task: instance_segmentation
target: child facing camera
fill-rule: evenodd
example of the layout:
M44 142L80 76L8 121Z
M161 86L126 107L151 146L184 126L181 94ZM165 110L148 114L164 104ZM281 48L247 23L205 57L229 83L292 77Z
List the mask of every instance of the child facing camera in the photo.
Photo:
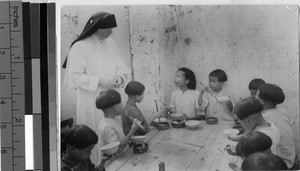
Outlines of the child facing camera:
M262 104L264 108L262 114L266 121L274 123L274 125L278 128L280 135L280 140L278 146L278 156L282 158L286 163L288 167L289 168L293 168L292 167L294 163L296 154L295 149L295 147L293 139L293 133L291 125L291 119L286 109L279 107L277 107L277 105L283 103L285 99L285 96L282 89L276 85L272 84L264 84L260 86L258 91L257 98Z
M98 141L98 137L94 131L90 128L88 126L82 125L76 125L66 132L66 136L65 137L67 145L67 148L66 153L63 157L61 161L61 171L100 171L104 170L104 165L105 161L109 158L105 157L103 158L98 166L95 166L92 162L90 158L91 152L94 147L97 143Z
M197 108L198 110L199 108L199 91L194 89L196 89L196 80L194 72L192 70L183 67L183 68L178 69L175 76L174 81L175 84L179 89L172 92L170 106L166 108L168 112L173 119L178 119L197 120L204 120L206 116L198 114Z
M202 110L205 110L206 116L207 117L216 117L231 121L235 119L235 115L231 112L233 112L233 101L223 89L223 84L227 81L227 77L226 73L222 70L218 69L216 69L209 74L209 89L208 87L204 87L200 90L199 101L199 106L200 104Z
M138 101L138 103L142 101L144 97L144 92L145 88L144 85L139 82L135 81L130 81L125 88L125 92L128 96L128 100L125 106L124 111L122 115L122 119L124 134L126 135L130 132L132 124L133 124L133 119L136 119L142 123L140 124L144 127L142 128L144 129L140 128L135 132L135 135L144 135L148 132L149 128L149 124L148 123L145 119L142 113L139 109L136 104Z
M120 143L119 147L117 151L117 154L124 152L128 147L128 143L133 134L138 130L139 126L136 124L137 120L135 118L132 124L131 128L128 134L125 136L121 125L116 119L115 117L121 115L123 111L123 105L121 99L121 95L116 91L112 89L109 89L105 91L101 91L96 100L96 107L99 109L103 110L104 114L104 118L102 120L99 124L97 131L97 133L99 137L99 141L97 145L98 153L100 160L103 155L101 151L100 150L101 147L110 143L116 142L119 141Z

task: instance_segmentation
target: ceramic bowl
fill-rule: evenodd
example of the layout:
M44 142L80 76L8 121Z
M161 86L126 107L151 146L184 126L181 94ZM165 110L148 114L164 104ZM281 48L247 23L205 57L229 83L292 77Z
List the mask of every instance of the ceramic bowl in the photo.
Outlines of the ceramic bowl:
M136 144L140 144L144 143L147 137L148 136L132 136L131 141Z
M196 120L189 120L185 122L186 127L191 130L197 129L200 125L200 121Z
M152 121L154 124L155 125L161 122L167 122L167 119L165 118L156 118Z
M226 129L225 131L224 129L224 134L228 136L229 137L231 135L237 135L239 132L239 130L235 129Z
M142 143L142 144L135 145L133 148L133 152L136 154L139 154L144 153L148 151L148 145L146 143Z
M170 124L167 122L161 122L156 125L156 126L158 130L165 130L170 128Z
M119 148L120 142L117 141L117 142L110 143L106 145L101 147L100 150L103 153L107 155L111 155L117 152L118 148Z
M172 120L171 124L173 128L181 128L185 127L185 124L186 120L185 119L181 120L175 120L177 119L173 120Z
M207 124L214 124L218 123L218 118L214 117L208 117L205 119Z

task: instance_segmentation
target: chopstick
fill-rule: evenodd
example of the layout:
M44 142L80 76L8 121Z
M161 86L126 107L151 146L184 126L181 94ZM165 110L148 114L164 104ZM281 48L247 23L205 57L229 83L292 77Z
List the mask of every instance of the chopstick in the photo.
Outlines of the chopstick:
M140 124L138 123L141 121L135 123L137 124L137 125L145 131L146 131L144 127ZM134 120L134 118L132 116L128 115L133 122Z
M217 102L219 102L219 101L215 95L213 94L211 93L213 92L207 91L209 93L214 97Z
M159 112L158 110L158 106L156 100L154 100L156 108L156 111ZM160 116L159 118L159 123L160 121Z
M158 106L156 100L154 100L156 108L156 111L159 112L158 110Z
M208 90L207 92L209 93L214 97L217 102L219 102L217 98L214 94L211 94L213 93ZM201 85L202 86L204 87L204 85L201 81L199 82Z

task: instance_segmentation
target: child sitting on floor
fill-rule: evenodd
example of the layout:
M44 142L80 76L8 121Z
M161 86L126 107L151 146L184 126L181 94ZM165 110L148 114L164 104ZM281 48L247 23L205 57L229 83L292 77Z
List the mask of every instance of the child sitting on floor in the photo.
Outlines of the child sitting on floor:
M131 128L128 134L125 136L122 128L120 122L119 124L115 117L121 115L123 111L123 105L121 101L121 96L117 91L112 89L109 89L105 91L101 91L97 97L96 102L96 107L99 109L103 110L104 114L104 117L99 124L97 131L97 133L99 137L99 141L97 145L98 149L98 153L100 160L103 155L101 151L100 150L101 147L110 143L116 142L119 141L120 143L117 153L121 153L128 149L128 143L133 134L138 130L139 126L136 124L137 120L135 118L132 124Z
M270 137L272 139L272 143L271 150L273 154L278 155L278 151L279 137L279 131L277 127L272 123L270 122L266 122L266 121L263 117L261 111L262 113L263 108L262 104L256 99L251 97L249 97L239 101L236 105L234 110L237 116L237 117L241 123L242 127L245 129L246 133L249 131L258 131L263 133Z
M251 82L250 82L248 87L250 92L251 97L255 98L256 97L259 86L262 86L260 85L265 84L265 81L259 78L254 78L256 79L251 80Z
M288 167L288 168L292 168L293 165L295 160L295 147L293 139L293 133L291 125L291 119L288 113L284 108L278 107L276 106L281 103L285 100L285 96L281 88L276 85L272 84L264 84L259 87L258 95L257 93L257 98L262 104L264 108L263 112L262 113L263 116L267 122L272 122L278 128L280 135L280 140L278 146L278 156L282 158L286 163Z
M259 153L254 153L248 156L243 162L241 168L243 170L288 170L288 168L285 162L279 157L273 154L267 153L257 152Z
M133 119L136 119L141 122L141 124L144 128L145 129L140 128L136 131L134 135L144 135L148 132L149 128L149 124L148 123L145 119L142 113L138 108L136 104L137 102L141 102L143 100L144 96L144 92L145 88L144 85L139 82L135 81L130 81L125 88L125 92L128 96L128 100L125 106L124 111L122 115L123 130L125 135L127 135L130 131L133 121Z
M166 108L170 115L174 119L198 120L204 120L206 116L198 114L199 104L198 105L199 97L199 91L194 89L196 89L196 80L194 72L192 70L183 67L177 70L174 81L175 84L179 89L172 92L170 106Z
M218 69L213 71L209 74L209 88L207 87L203 87L200 92L199 99L199 104L204 111L205 109L206 115L206 117L216 117L231 121L235 119L235 116L232 111L233 111L233 101L223 89L223 85L227 80L227 76L225 72L222 70ZM210 88L211 90L208 89Z
M95 166L90 159L91 151L97 143L98 141L98 137L94 131L87 126L83 125L76 125L66 132L65 141L66 139L67 147L66 153L63 157L61 161L61 171L100 171L104 170L104 164L108 157L103 157L99 165Z

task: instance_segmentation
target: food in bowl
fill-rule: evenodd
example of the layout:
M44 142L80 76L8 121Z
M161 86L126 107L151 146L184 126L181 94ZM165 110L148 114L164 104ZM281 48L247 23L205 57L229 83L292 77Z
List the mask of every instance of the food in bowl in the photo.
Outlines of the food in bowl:
M198 128L201 122L197 120L189 120L185 122L185 124L187 128L193 130Z
M186 119L180 120L176 120L176 119L171 122L173 128L180 128L185 127L185 125Z
M118 148L119 148L120 142L117 141L117 142L110 143L106 145L101 147L100 150L103 153L107 155L112 155L117 152Z
M214 124L218 123L218 118L214 117L208 117L205 119L207 124Z
M235 129L228 129L224 130L224 135L225 133L228 137L232 135L237 135L239 132L239 130Z
M153 123L166 122L167 122L167 119L165 118L155 118L153 121Z
M147 137L148 136L132 136L131 141L136 144L140 144L144 143Z
M236 155L236 146L232 145L230 145L228 144L225 148L228 154L232 155Z

